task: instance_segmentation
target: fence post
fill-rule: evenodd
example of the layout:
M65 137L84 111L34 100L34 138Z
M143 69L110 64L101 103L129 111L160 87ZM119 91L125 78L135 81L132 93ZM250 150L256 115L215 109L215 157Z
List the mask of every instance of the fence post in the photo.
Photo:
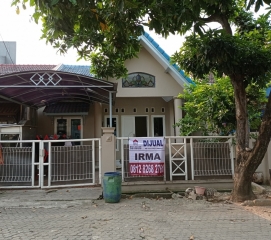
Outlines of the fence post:
M172 142L171 144L171 139L169 136L169 144L168 142L169 146L169 167L170 171L169 169L170 173L170 180L171 182L173 178L172 175L172 154L171 149L172 151L171 146ZM166 170L165 168L164 171Z
M37 149L35 149L35 142L32 142L31 150L32 148L31 163L32 163L31 170L32 174L31 172L32 184L31 182L33 188L35 185L35 167L36 169L35 160L35 151L37 151Z
M43 170L44 166L44 142L42 141L40 141L39 148L39 186L42 188L44 185L44 168Z
M234 149L233 138L231 138L230 143L231 147L230 145L230 152L231 164L232 174L232 178L234 178Z
M190 147L191 151L190 149L191 155L190 153L191 157L191 170L192 180L194 180L195 173L194 172L194 159L193 144L193 138L190 138Z
M116 138L114 134L114 127L102 127L103 134L101 138L101 175L103 176L105 172L115 172L116 170Z

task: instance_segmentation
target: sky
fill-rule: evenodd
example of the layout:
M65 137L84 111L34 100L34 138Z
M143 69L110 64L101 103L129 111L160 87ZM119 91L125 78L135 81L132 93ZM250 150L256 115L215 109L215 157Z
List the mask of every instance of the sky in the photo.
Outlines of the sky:
M46 44L45 40L40 40L41 32L41 26L32 21L31 20L30 16L33 11L28 5L26 10L21 9L20 14L16 15L16 8L11 6L12 0L0 0L0 41L16 41L16 64L61 64L59 63L75 65L90 65L90 63L83 60L77 61L78 56L75 49L71 49L64 56L59 54L50 44ZM181 47L183 39L183 37L171 35L166 40L160 36L152 32L149 32L154 39L167 54L171 55Z

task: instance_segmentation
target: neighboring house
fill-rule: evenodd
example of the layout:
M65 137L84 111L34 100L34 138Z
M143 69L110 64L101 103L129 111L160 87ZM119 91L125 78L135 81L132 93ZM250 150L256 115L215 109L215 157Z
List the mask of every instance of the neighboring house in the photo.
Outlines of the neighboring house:
M140 39L142 48L137 58L127 60L125 64L128 70L128 77L125 79L109 79L108 83L112 89L109 91L113 92L111 100L108 93L101 92L106 89L98 86L106 82L96 79L88 85L93 77L89 72L90 66L63 65L0 65L0 86L8 76L9 84L21 84L18 79L23 79L33 85L33 79L36 78L34 83L38 85L39 77L43 82L47 82L54 77L50 74L56 71L56 74L61 75L63 84L72 86L73 84L78 85L83 81L85 85L83 94L79 86L72 89L58 88L56 93L56 88L57 83L51 84L51 88L42 97L37 94L38 90L31 90L29 95L25 93L27 89L14 88L14 90L0 90L0 96L9 101L20 102L25 106L29 106L37 109L37 134L42 135L49 135L58 134L64 132L73 138L92 138L101 136L101 127L105 127L110 125L110 112L112 115L112 126L116 128L116 136L128 137L135 136L139 137L162 136L178 136L180 130L173 128L174 123L182 117L182 112L179 107L181 106L181 100L177 98L178 94L182 93L185 85L191 83L191 80L185 76L183 72L178 70L177 65L171 65L169 57L146 32ZM3 105L0 103L0 113ZM81 78L78 81L72 78ZM110 100L113 106L110 109ZM20 116L25 116L22 112ZM97 87L88 87L95 85Z
M16 64L16 42L10 41L0 41L0 64Z

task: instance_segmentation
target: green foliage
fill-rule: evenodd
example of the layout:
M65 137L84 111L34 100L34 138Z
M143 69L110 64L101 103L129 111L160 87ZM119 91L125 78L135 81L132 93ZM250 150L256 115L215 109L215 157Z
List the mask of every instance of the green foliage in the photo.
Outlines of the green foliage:
M176 126L180 127L180 135L189 135L195 132L200 132L204 135L216 134L221 135L228 135L236 130L236 124L234 96L233 88L228 77L216 78L215 83L211 84L209 82L209 77L205 77L205 79L200 81L195 81L195 83L185 87L184 93L178 96L185 101L182 109L185 113L184 118L180 119ZM265 91L255 84L251 84L246 88L248 103L249 120L251 129L258 129L261 122L261 116L264 103L266 103Z
M270 5L271 3L271 1L269 0L248 0L246 1L247 3L247 9L250 9L254 4L255 6L255 12L258 12L260 8L264 6L264 4Z
M75 47L80 57L92 61L93 68L92 71L99 77L103 78L124 76L127 72L124 66L125 60L136 57L140 49L140 45L138 39L142 34L145 26L166 37L171 33L176 33L183 34L191 31L203 35L205 32L206 23L213 22L218 22L223 25L228 32L231 32L230 26L227 20L237 16L241 5L244 7L245 1L241 0L186 0L182 1L168 0L90 0L86 1L70 0L13 0L12 5L16 5L19 11L21 4L28 2L36 8L32 18L37 22L41 20L43 25L42 36L46 41L54 46L59 52L64 54L70 47Z
M257 82L262 87L266 86L266 82L270 79L271 51L260 43L255 43L255 41L251 41L246 38L241 39L237 36L231 36L222 32L219 32L210 30L203 36L195 35L187 37L187 39L180 51L180 52L174 54L172 59L181 66L181 68L185 69L196 77L201 78L210 72L217 72L220 77L224 74L228 76L234 75L237 76L242 76L243 81L245 81L247 86L251 82Z
M42 21L42 38L46 39L47 43L52 44L61 54L65 54L70 47L76 48L79 55L79 59L83 58L92 62L93 67L92 71L98 77L102 78L115 77L119 78L126 75L127 71L123 64L125 60L136 57L140 49L140 44L137 38L142 35L144 31L141 18L146 12L140 8L143 3L134 0L118 1L100 1L92 0L88 1L66 0L58 1L60 0L31 0L29 5L35 5L35 12L32 16L35 22ZM18 6L22 1L27 2L27 0L14 0L12 4Z

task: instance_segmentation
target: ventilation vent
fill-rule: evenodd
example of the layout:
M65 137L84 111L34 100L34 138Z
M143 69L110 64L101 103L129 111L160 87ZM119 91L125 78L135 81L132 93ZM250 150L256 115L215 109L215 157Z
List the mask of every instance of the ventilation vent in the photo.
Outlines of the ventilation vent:
M162 114L163 113L165 113L165 108L163 106L161 109Z
M133 112L136 113L137 111L137 109L135 108L133 108Z
M145 112L148 113L149 112L149 108L145 108Z
M123 109L122 107L121 112L124 113L125 111L124 107Z
M151 112L154 113L155 112L155 108L151 108Z
M115 112L118 113L119 111L118 107L117 109L116 107Z
M105 107L104 112L107 113L108 111L107 107L106 109Z

